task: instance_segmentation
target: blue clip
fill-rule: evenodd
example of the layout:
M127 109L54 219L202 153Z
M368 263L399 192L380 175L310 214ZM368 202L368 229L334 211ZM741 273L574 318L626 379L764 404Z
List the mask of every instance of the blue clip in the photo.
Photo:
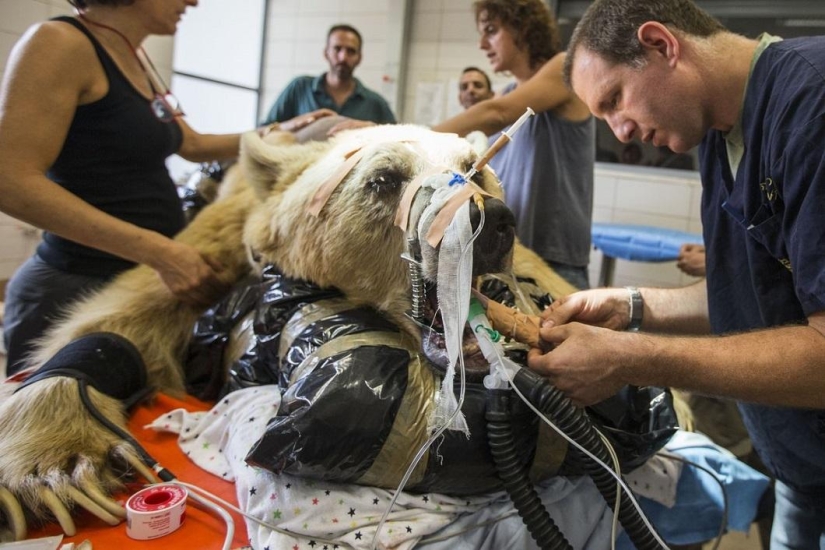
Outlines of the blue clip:
M452 186L456 184L462 184L462 185L466 183L466 181L462 175L454 172L453 174L453 178L449 181L448 186Z

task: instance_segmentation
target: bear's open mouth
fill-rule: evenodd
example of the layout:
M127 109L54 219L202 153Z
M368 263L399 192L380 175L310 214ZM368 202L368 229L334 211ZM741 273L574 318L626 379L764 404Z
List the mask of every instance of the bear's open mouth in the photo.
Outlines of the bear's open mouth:
M424 319L421 324L422 348L423 353L436 369L441 372L445 372L449 364L444 332L443 320L438 306L436 285L427 283L426 290L426 299L424 305ZM462 353L468 381L479 382L489 371L489 364L480 350L477 339L469 324L465 322L462 340ZM460 366L456 365L457 371Z

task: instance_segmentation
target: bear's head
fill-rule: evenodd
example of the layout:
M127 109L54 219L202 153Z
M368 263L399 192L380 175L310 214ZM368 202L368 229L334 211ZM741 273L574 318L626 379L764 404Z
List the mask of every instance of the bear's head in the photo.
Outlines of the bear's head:
M250 213L243 237L253 266L276 264L286 276L312 281L322 287L336 287L352 300L372 305L417 337L418 329L406 314L412 307L412 287L420 288L415 271L420 273L431 304L438 278L439 256L451 230L444 228L463 207L470 234L479 230L472 247L472 276L510 270L514 240L514 217L501 200L502 190L493 172L485 168L466 182L458 175L467 173L479 156L467 141L457 136L410 125L375 126L342 133L330 141L287 146L270 146L254 133L244 136L241 158L247 177L262 203ZM419 318L419 325L431 326L437 307L423 306L425 318Z

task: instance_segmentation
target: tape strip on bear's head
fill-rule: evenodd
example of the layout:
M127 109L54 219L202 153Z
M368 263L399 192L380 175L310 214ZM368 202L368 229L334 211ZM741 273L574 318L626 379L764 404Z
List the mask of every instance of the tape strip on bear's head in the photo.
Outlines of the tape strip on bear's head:
M32 374L16 391L36 382L50 377L63 376L85 381L99 391L121 401L128 408L148 395L146 367L136 347L126 339L114 333L93 333L74 340L61 349L39 369Z

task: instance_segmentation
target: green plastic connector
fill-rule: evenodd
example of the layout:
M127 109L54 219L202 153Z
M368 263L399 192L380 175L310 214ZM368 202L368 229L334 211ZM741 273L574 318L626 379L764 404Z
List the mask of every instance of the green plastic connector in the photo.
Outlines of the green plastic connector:
M468 321L471 322L475 317L480 315L486 317L486 311L479 300L475 296L471 296L468 314Z

